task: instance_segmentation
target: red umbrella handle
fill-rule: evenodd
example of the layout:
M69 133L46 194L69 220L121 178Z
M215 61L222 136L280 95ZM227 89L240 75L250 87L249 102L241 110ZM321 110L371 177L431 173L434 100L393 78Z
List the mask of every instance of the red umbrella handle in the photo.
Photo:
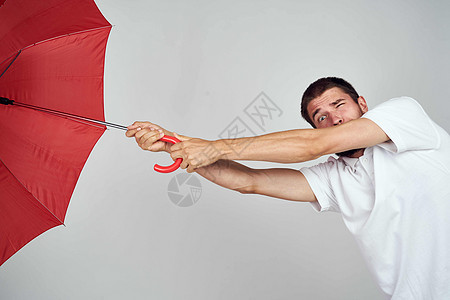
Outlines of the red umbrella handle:
M161 166L157 164L154 165L154 170L161 173L169 173L174 171L179 168L180 165L182 161L182 158L177 158L173 164L169 166ZM180 140L175 137L164 135L160 140L165 142L169 142L173 144L180 142L182 142Z

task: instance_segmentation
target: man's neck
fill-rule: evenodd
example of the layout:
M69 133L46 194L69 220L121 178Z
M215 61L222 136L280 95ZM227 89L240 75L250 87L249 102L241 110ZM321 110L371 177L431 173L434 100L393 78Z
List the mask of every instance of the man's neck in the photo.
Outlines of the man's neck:
M364 155L364 152L365 148L361 148L363 149L356 149L345 151L346 152L337 153L335 154L341 157L359 158L360 157Z

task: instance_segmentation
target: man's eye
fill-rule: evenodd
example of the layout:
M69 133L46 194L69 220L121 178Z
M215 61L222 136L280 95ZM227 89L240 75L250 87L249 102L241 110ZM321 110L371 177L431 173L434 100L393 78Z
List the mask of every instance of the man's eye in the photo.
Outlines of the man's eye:
M337 107L341 107L339 106L344 105L344 103L341 103L336 106Z
M326 117L324 116L322 116L318 118L319 123L320 122L324 120L325 120Z

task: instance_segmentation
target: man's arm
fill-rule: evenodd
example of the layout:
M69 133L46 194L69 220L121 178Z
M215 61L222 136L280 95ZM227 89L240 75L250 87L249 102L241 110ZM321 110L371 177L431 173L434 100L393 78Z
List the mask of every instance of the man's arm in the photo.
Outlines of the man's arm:
M196 172L208 180L223 187L243 193L247 193L260 194L283 199L295 201L315 201L315 197L306 179L300 171L289 169L253 169L231 160L219 160L214 163L204 167L196 169ZM147 122L136 122L128 128L127 137L135 137L137 143L142 149L155 152L162 151L170 152L170 146L166 143L158 141L162 134L175 135L174 133L166 130L158 125ZM187 137L176 135L182 140L186 141L191 139Z
M320 129L301 129L278 132L254 137L208 141L200 139L191 139L171 146L171 155L174 160L179 157L183 158L182 168L188 168L188 172L192 172L196 168L208 165L224 157L231 160L242 160L265 161L284 163L297 163L312 160L327 154L342 152L349 150L370 147L388 141L388 137L379 126L369 119L361 118L337 126ZM217 151L212 155L205 155L205 149L209 146L213 146Z
M273 133L261 136L231 140L219 140L215 142L223 145L220 147L225 155L231 159L240 160L259 160L284 163L296 163L308 161L319 158L324 155L342 152L350 150L370 147L387 141L390 138L384 133L382 129L371 120L361 118L340 125L321 129L300 129ZM222 144L230 144L228 148Z
M262 169L253 169L233 161L227 160L219 160L214 163L205 167L202 167L195 170L201 176L223 187L247 194L259 194L292 201L299 201L312 202L316 200L315 196L306 179L302 173L297 170L284 168Z

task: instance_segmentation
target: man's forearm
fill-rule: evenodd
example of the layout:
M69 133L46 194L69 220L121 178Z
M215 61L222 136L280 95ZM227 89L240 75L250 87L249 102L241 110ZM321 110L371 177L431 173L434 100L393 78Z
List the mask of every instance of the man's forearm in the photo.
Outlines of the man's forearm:
M245 160L266 161L282 163L296 163L316 159L322 155L321 150L317 146L317 134L316 130L310 129L299 129L297 130L292 130L272 133L264 135L246 138L230 139L225 139L214 141L214 147L218 148L223 157L232 160Z
M195 138L183 139L183 143L176 143L166 150L170 151L172 159L183 158L181 167L190 173L201 167L207 166L221 159L230 160L240 160L263 161L282 163L298 163L313 160L327 154L338 153L354 149L364 149L387 141L390 139L379 126L369 119L361 118L336 126L318 129L300 129L278 132L252 137L211 141Z
M252 191L252 169L248 167L233 161L227 160L219 160L214 163L205 167L198 168L194 171L206 179L223 187L243 193L248 193Z
M225 188L237 191L243 193L251 192L252 186L252 173L253 169L233 161L224 159L221 159L210 165L196 169L195 172L206 179ZM176 136L173 132L163 129L165 135ZM170 149L171 145L167 143L164 151L168 152L170 154Z
M246 138L217 140L213 142L215 147L219 149L222 156L232 160L246 160L267 161L283 163L295 163L308 161L318 158L323 155L347 151L353 149L363 149L369 147L388 141L390 139L379 126L369 119L360 118L341 125L319 129L299 129L272 133L260 136Z

